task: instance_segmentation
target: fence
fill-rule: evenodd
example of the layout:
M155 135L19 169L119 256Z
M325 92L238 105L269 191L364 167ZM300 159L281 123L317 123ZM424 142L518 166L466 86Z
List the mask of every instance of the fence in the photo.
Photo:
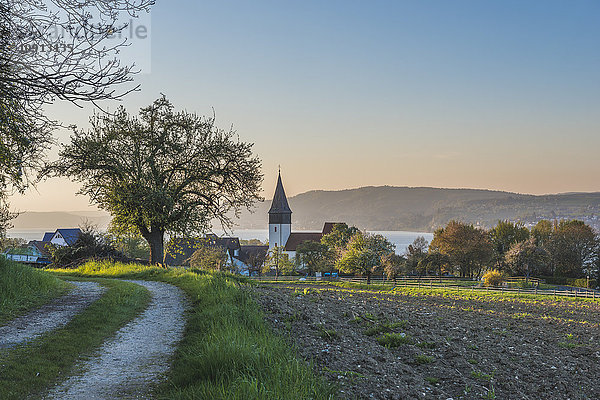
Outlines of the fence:
M524 294L558 296L581 298L600 299L600 292L592 289L578 288L566 288L538 289L537 283L543 283L540 279L530 278L529 282L536 284L536 286L532 288L490 287L481 287L479 281L463 278L442 277L441 282L439 277L403 277L397 278L395 282L381 277L372 277L370 281L374 285L394 287L414 288L449 289L459 292L494 292ZM367 277L312 277L290 276L281 276L276 279L282 282L294 282L298 281L307 282L350 282L363 284L367 283ZM251 277L251 279L256 280L274 281L275 277L271 276ZM525 280L525 278L510 278L509 282L520 282Z

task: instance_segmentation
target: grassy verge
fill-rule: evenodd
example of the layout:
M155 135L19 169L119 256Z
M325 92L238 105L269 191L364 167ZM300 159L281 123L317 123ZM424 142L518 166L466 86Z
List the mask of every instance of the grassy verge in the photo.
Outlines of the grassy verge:
M450 298L456 299L495 300L501 301L506 300L513 300L519 302L550 301L561 302L600 302L600 298L595 299L591 298L559 296L555 297L549 294L537 294L494 291L493 290L487 291L483 288L472 289L444 288L430 288L426 286L417 287L415 286L404 287L400 286L392 287L388 285L368 284L349 282L337 282L323 281L319 282L301 281L264 281L252 281L256 284L278 284L292 288L299 285L312 286L317 286L326 290L333 288L347 289L351 291L356 291L416 296L432 296Z
M21 264L7 260L0 256L0 325L32 308L38 307L52 299L68 292L71 286L67 283L46 272Z
M47 334L26 346L21 346L8 350L0 350L0 399L21 399L38 394L60 378L67 376L80 356L90 353L102 344L104 340L132 319L148 305L151 297L147 289L131 283L104 279L100 283L108 288L101 298L75 317L64 327Z
M176 352L175 358L166 382L155 396L167 399L326 399L333 398L333 390L321 377L317 376L306 362L296 357L296 352L282 337L275 335L266 324L262 313L247 291L241 288L245 281L230 275L216 274L200 274L180 269L163 269L145 266L101 263L89 263L74 271L56 271L83 276L121 277L158 280L174 284L185 291L192 303L184 336Z

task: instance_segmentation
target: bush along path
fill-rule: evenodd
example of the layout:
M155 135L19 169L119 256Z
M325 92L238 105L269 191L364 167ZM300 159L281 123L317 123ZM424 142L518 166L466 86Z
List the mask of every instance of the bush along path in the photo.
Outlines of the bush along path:
M185 323L184 313L185 309L185 299L182 291L173 285L160 282L130 281L147 289L152 295L151 303L143 313L118 331L115 337L104 343L95 356L79 364L77 369L83 372L74 375L53 389L47 398L52 399L85 399L150 398L150 391L152 387L168 369L171 357L183 334Z
M96 282L72 282L75 287L71 292L56 299L46 304L41 307L10 321L5 325L0 327L0 348L12 347L17 344L32 340L47 332L51 331L67 324L75 315L79 313L101 297L105 289Z

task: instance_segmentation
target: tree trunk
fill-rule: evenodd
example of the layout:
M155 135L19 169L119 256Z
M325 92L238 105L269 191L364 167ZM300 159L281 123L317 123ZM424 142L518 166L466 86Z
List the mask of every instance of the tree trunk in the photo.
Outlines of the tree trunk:
M367 284L370 284L371 276L370 274L367 274Z
M147 240L150 247L150 264L156 265L163 264L164 260L164 232L159 230L154 230L143 237Z

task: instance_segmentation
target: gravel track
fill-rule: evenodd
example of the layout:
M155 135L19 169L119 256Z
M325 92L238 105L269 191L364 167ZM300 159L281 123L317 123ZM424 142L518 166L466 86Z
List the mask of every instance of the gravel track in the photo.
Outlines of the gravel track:
M149 306L141 315L119 330L113 338L104 343L95 356L78 364L78 369L82 372L71 377L53 389L47 397L49 399L115 399L119 398L136 399L151 398L150 390L169 368L171 356L183 334L185 323L184 313L186 304L184 295L180 289L172 285L160 282L136 281L129 281L145 287L152 293L152 300Z
M35 339L45 333L63 326L67 324L74 316L83 310L95 301L99 299L106 289L95 282L81 282L73 281L72 284L76 286L71 292L56 299L26 314L8 322L6 325L0 327L0 348L6 348Z

